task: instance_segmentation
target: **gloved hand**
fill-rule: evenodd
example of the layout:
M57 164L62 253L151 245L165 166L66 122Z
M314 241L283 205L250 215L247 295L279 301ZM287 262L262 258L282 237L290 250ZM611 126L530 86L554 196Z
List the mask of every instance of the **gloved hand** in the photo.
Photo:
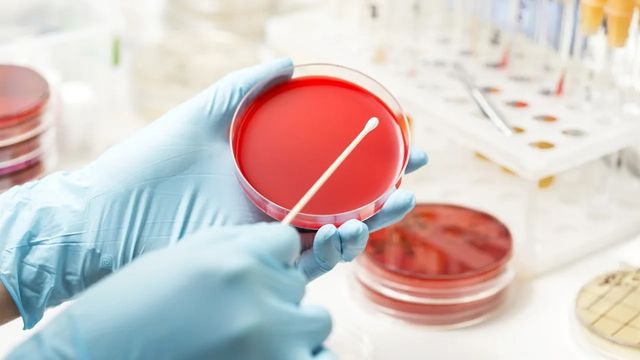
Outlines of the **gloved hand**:
M50 359L208 359L278 360L334 359L333 353L321 347L331 328L330 315L322 308L300 305L307 279L290 263L300 250L299 236L293 228L275 223L206 229L190 236L174 248L161 250L145 256L91 288L41 330L11 353L7 359L45 358Z
M55 173L41 180L11 189L0 196L0 279L16 303L26 328L30 328L41 318L45 308L59 304L143 253L169 245L202 228L253 223L271 220L248 200L236 179L235 169L228 142L228 128L236 107L246 92L257 82L291 66L290 60L281 60L265 65L241 70L222 79L195 97L169 112L128 139L110 149L95 161L79 171ZM369 232L399 220L413 207L415 200L411 193L400 190L390 196L381 212L364 224L356 221L347 222L338 229L330 225L319 230L312 251L301 256L298 265L311 279L329 270L341 259L350 260L364 249ZM412 151L408 169L413 170L426 163L426 155L420 151Z

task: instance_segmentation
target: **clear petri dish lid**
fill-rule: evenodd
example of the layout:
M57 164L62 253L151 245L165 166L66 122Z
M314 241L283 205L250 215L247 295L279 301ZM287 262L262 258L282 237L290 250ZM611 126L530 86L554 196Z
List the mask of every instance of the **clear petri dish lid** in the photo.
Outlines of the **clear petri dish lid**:
M351 219L364 220L379 211L386 200L399 185L408 160L410 134L407 119L398 102L384 87L368 76L352 69L332 64L306 64L287 69L256 85L247 93L235 113L230 130L230 143L240 184L247 195L258 208L277 220L282 220L293 206L353 139L372 115L380 118L380 125L363 140L294 220L292 224L300 228L317 229L325 224L340 224Z
M354 271L356 278L365 286L372 291L389 298L404 302L416 304L435 305L440 305L459 304L473 302L491 297L507 288L512 282L515 276L515 272L511 266L507 266L499 273L492 277L480 282L457 287L430 287L417 285L409 282L402 283L393 281L377 276L375 272L370 271L371 268L359 259Z
M45 78L37 72L27 67L15 65L0 64L0 128L14 125L32 117L40 112L47 103L50 94L49 85Z

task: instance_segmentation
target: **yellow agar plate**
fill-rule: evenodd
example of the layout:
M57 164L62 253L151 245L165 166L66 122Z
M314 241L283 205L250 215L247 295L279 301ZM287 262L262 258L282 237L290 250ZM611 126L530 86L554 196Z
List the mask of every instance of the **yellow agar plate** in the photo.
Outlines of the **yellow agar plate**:
M600 276L592 280L581 289L577 296L575 306L577 318L583 327L590 342L605 353L615 357L627 359L640 359L640 268L615 272Z

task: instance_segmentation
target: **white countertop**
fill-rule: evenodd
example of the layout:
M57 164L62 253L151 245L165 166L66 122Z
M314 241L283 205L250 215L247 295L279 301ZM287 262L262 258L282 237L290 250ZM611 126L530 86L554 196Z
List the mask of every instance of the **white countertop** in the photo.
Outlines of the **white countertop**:
M350 265L343 265L309 285L305 301L329 308L333 316L336 330L336 349L350 359L364 343L370 346L375 360L392 359L420 360L432 359L601 359L595 350L586 344L574 329L573 302L579 288L588 280L598 274L619 268L621 264L638 257L640 250L640 238L620 245L528 282L519 282L513 285L510 299L493 317L478 325L469 328L453 330L436 330L403 323L373 312L354 297L349 279ZM17 320L0 327L0 357L34 331L21 331L21 321ZM36 329L41 326L58 311L53 309L45 315L45 319Z

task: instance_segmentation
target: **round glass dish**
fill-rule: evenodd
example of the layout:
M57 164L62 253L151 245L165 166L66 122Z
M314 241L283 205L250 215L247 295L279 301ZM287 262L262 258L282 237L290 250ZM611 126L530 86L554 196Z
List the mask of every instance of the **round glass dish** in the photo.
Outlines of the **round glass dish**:
M299 228L316 229L328 223L339 225L350 219L365 220L379 211L388 197L399 185L408 160L410 137L407 119L398 102L383 86L363 73L342 66L327 64L307 64L286 69L250 89L237 108L230 129L230 144L240 184L247 195L258 208L276 220L282 220L294 205L355 137L370 118L376 116L380 121L379 126L367 136L291 223Z
M407 321L424 325L444 327L460 327L472 325L486 318L503 303L507 296L508 286L514 278L514 272L508 265L511 256L512 240L509 230L499 221L490 215L476 210L452 205L436 204L418 204L414 210L400 223L372 234L365 252L356 261L355 276L359 293L380 312Z

